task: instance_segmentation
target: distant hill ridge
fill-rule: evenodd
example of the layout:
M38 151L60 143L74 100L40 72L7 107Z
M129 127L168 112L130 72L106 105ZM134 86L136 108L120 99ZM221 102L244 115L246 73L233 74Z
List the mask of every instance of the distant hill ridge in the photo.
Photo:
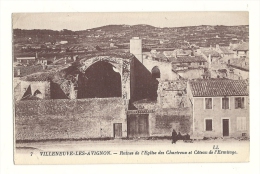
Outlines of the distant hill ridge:
M71 35L76 34L81 34L85 32L91 32L100 30L101 31L106 31L125 30L138 29L142 30L147 29L156 29L161 30L168 29L166 30L173 29L188 29L186 30L193 29L199 29L206 30L210 29L214 30L223 29L234 29L239 28L244 29L250 27L247 25L227 26L221 25L206 25L192 26L172 27L156 27L151 25L143 24L138 24L136 25L107 25L99 27L83 30L74 31L65 29L60 31L48 29L30 29L32 30L24 29L13 29L13 33L16 34L20 33L21 32L25 34L29 32L41 34L51 34L49 35L56 34L67 34Z

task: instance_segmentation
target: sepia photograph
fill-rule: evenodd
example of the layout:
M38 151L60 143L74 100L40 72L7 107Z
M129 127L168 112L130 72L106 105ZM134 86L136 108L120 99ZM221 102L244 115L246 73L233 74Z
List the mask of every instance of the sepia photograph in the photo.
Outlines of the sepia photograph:
M249 81L249 11L187 11L183 12L79 12L12 13L13 95L14 164L66 164L143 163L180 163L213 162L250 162L250 101L249 90L251 79Z

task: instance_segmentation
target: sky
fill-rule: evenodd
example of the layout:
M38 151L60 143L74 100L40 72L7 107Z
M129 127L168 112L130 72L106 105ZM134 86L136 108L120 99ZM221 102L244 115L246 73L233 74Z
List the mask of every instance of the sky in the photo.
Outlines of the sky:
M178 27L187 26L210 25L225 25L229 26L240 25L249 25L249 12L238 12L141 12L129 13L125 12L121 13L67 13L15 13L12 15L13 21L13 28L26 29L46 29L59 30L66 29L75 31L80 30L84 30L88 29L107 25L118 24L134 25L139 24L146 24L151 25L157 27Z

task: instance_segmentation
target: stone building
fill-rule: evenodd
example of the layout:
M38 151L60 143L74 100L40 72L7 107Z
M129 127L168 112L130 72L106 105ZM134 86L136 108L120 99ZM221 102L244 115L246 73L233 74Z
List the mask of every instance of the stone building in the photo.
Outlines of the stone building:
M35 62L35 59L37 58L33 57L16 57L17 62L22 63L27 63L27 64Z
M242 42L244 43L238 44L234 49L233 47L234 54L234 58L248 58L249 56L249 44L246 42Z
M206 137L236 137L249 136L250 132L249 125L249 98L248 85L245 81L239 80L235 80L219 79L217 80L195 80L189 81L187 88L187 94L192 106L192 127L193 137L201 138Z
M48 65L48 63L47 59L42 57L43 58L39 58L38 60L38 64L44 65Z

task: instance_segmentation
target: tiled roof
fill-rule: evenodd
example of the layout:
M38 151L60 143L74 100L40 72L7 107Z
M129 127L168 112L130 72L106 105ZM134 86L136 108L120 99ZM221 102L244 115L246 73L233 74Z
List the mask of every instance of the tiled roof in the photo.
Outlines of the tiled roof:
M24 60L31 59L35 59L35 57L16 57L16 59L26 59Z
M28 81L46 81L50 80L53 74L54 73L48 72L40 72L32 74L22 77L21 80Z
M219 53L217 51L208 49L202 49L201 52L207 57L208 57L210 53L211 57L220 57Z
M204 57L198 56L193 56L195 57L190 56L188 57L180 57L174 58L176 57L171 57L170 60L173 64L178 63L184 63L199 62L206 62L206 59L202 58Z
M249 44L245 42L241 44L240 44L236 47L232 50L241 51L248 51L249 49Z
M190 50L176 49L178 50L174 50L173 53L175 56L177 53L177 57L179 54L181 56L190 55L192 51Z
M163 54L168 57L174 56L174 51L164 51Z
M235 58L233 59L231 59L229 66L231 66L235 68L242 69L248 71L249 71L249 60L246 58L238 58L240 59Z
M136 57L132 54L127 52L118 52L106 51L104 52L92 53L85 55L83 56L85 57L82 57L81 61L84 61L91 58L101 56L109 56L117 58L129 59L133 59L131 58Z
M195 97L206 97L225 96L248 96L248 94L247 83L243 80L234 80L220 79L217 79L213 80L203 80L189 81L190 86L192 94Z
M43 58L38 58L38 60L46 60L48 59L41 57Z
M152 54L152 57L155 58L166 60L168 60L168 59L164 54L160 53L158 54Z
M220 50L225 54L233 54L235 53L231 50L227 48L229 47L220 47Z
M48 70L44 72L38 72L31 74L28 75L21 78L21 80L26 81L48 81L53 79L56 74L56 77L59 73L59 72L67 70L70 65L69 64L65 64L67 65L64 65L60 67L54 68L50 70Z

